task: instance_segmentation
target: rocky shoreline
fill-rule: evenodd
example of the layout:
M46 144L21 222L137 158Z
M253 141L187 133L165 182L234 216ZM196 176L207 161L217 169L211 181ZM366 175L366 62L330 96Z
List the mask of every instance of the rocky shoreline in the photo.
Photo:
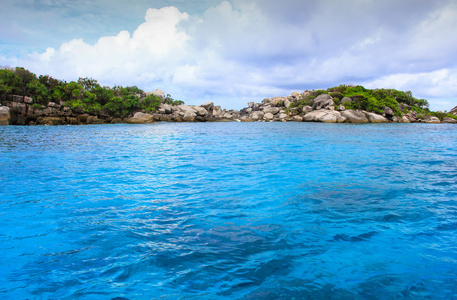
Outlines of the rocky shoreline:
M325 94L319 95L307 105L302 107L295 107L297 103L309 95L312 91L306 91L302 93L295 92L288 96L267 98L259 103L250 102L247 106L239 111L223 109L219 106L215 106L213 102L208 102L198 106L188 105L173 105L161 103L156 112L148 113L140 108L125 118L117 118L102 111L97 114L92 114L74 111L63 102L50 102L45 106L34 104L34 100L30 97L12 95L5 105L0 107L0 125L73 125L127 123L134 124L142 124L158 122L227 122L231 121L250 122L260 121L295 122L353 123L457 123L455 119L446 117L441 120L434 116L419 117L417 111L411 111L396 116L390 107L385 107L382 114L360 110L346 109L344 105L335 105L332 96ZM345 96L340 103L350 103L354 100ZM408 107L401 103L400 111L408 111ZM457 107L449 112L457 114ZM154 93L163 95L162 91L158 90Z

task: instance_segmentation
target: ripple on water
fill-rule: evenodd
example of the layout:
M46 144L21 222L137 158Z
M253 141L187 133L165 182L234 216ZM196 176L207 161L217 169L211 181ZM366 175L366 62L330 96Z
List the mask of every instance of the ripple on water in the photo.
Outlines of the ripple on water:
M39 127L5 127L0 134L0 166L7 171L0 174L0 274L4 279L0 285L0 296L7 299L53 298L90 299L282 299L453 298L457 293L455 236L457 232L457 152L456 127L419 124L374 124L242 123L172 124L163 123L152 125L122 125Z

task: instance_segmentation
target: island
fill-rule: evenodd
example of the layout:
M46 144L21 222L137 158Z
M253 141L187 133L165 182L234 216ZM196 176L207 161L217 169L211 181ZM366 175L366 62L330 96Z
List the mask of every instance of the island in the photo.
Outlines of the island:
M323 90L306 90L302 92L294 92L289 96L265 98L258 103L251 102L241 110L228 110L209 102L199 105L186 105L183 101L174 99L160 89L150 92L145 92L135 86L126 87L120 86L109 87L100 85L94 78L80 78L76 81L67 82L44 75L37 76L28 70L18 67L14 68L2 67L0 71L0 125L71 125L124 123L141 124L159 122L220 122L229 121L252 122L257 121L351 123L413 123L417 122L457 124L457 106L447 112L434 112L429 110L428 100L413 98L412 93L391 89L367 89L359 85L341 85Z

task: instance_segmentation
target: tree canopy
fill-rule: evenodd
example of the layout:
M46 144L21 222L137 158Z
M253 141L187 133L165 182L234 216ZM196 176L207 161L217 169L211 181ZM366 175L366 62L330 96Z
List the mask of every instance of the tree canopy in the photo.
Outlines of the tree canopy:
M145 92L136 86L129 86L125 87L116 85L111 88L107 86L101 86L96 79L86 77L84 78L80 77L77 81L68 82L54 78L48 75L42 75L38 76L30 71L20 67L15 68L5 67L0 67L0 101L6 101L10 95L16 95L32 97L36 105L41 105L45 106L50 102L56 102L63 103L74 111L81 113L85 112L93 114L98 114L104 111L117 117L124 117L136 109L143 109L149 112L156 111L163 100L154 95L146 96ZM173 105L185 103L178 100L173 100L169 93L163 102Z

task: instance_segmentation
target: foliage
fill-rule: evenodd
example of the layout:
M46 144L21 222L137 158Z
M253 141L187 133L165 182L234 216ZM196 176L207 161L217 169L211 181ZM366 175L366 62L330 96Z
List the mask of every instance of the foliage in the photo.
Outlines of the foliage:
M19 79L17 75L16 75L14 71L8 68L1 68L0 71L0 99L6 99L6 97L16 92L16 88L19 84Z
M112 88L100 85L95 79L86 77L68 83L54 78L48 75L42 75L38 77L30 71L20 67L13 68L7 67L0 67L0 101L6 101L12 95L31 96L37 105L46 105L51 101L64 104L76 112L87 112L91 114L97 114L105 112L117 117L124 117L140 109L150 112L157 110L161 102L159 97L152 95L146 96L139 105L139 100L145 96L145 92L136 86L116 86ZM437 112L430 112L428 100L414 98L410 91L400 91L393 89L367 89L359 85L340 85L330 88L311 91L308 96L295 103L291 103L290 107L302 111L305 106L313 104L316 97L322 94L329 94L333 99L335 105L343 105L348 109L360 109L382 114L387 106L398 116L411 111L423 116L434 115L441 119L448 115ZM171 105L180 105L185 103L180 100L174 100L168 93L162 102ZM353 101L341 103L344 97L349 97ZM279 107L284 103L278 103Z
M116 117L124 117L132 113L136 110L140 109L139 98L144 97L145 92L136 86L129 86L125 87L116 85L112 88L105 86L101 86L96 79L86 77L84 78L80 77L77 81L68 82L56 79L48 75L41 75L38 77L30 71L20 67L14 68L4 67L0 67L0 100L7 100L10 95L18 95L32 97L35 104L34 108L43 107L51 101L61 103L71 108L74 112L81 113L85 112L96 115L103 112L111 114ZM156 110L161 103L160 98L153 95L145 98L141 105L143 109L149 112ZM179 100L174 100L169 93L165 99L165 103L172 105L178 105L185 103Z
M110 99L114 97L114 91L110 88L106 86L105 87L97 86L90 91L90 92L95 95L97 103L98 103L102 106L103 106L108 103Z
M161 103L161 99L157 96L153 94L151 94L144 98L141 103L141 107L147 112L149 113L157 110Z
M385 107L390 107L396 116L401 116L402 112L399 108L399 104L402 103L407 110L404 112L413 111L420 113L427 113L427 109L429 105L427 101L423 99L415 99L410 91L405 92L392 89L367 89L362 86L352 86L340 85L338 86L329 88L326 90L321 90L311 91L310 95L299 101L291 107L301 108L307 105L312 105L314 99L319 95L324 94L328 94L332 97L335 104L337 106L341 104L345 106L346 109L359 109L377 113L383 115ZM351 98L352 102L345 101L343 104L342 100L345 96Z
M129 96L121 97L117 96L110 99L103 107L104 110L107 111L116 117L123 118L127 116L138 104L138 99L137 97L132 95L127 95Z
M38 79L35 74L21 67L17 67L14 72L18 78L17 87L21 96L29 96L30 94L29 92L31 88L30 84L35 80L39 80Z
M185 103L184 101L180 100L175 100L173 101L172 101L171 105L175 106L180 105L184 105Z
M170 94L167 94L163 102L163 103L173 105L173 106L182 105L184 104L184 101L178 100L174 100L171 96Z
M82 78L80 76L77 83L81 86L87 91L91 91L97 87L99 87L100 86L97 81L97 80L90 78L86 78L88 77Z
M315 90L317 91L313 91L312 94L315 98L316 97L322 94L327 94L327 91L325 90Z
M457 116L453 115L454 114L444 113L440 111L435 111L437 112L431 112L428 114L436 117L440 119L441 122L445 117L447 117L457 120Z

